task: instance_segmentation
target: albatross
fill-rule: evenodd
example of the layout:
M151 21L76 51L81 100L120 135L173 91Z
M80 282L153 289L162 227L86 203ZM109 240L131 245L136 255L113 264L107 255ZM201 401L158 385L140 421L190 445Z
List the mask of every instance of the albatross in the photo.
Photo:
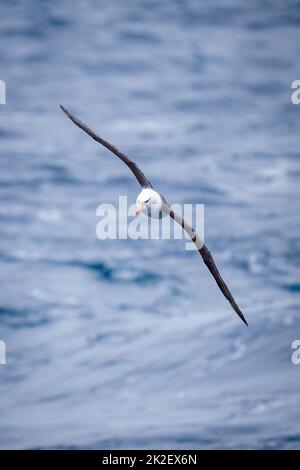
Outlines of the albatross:
M196 232L182 217L174 212L164 197L159 192L155 190L150 182L135 162L126 156L126 155L113 145L99 136L89 127L60 104L60 108L73 123L85 132L93 139L108 149L125 163L132 172L141 186L141 191L138 196L136 202L136 215L142 213L154 218L160 218L166 214L179 224L187 233L195 245L205 264L214 278L219 288L232 307L235 312L246 325L248 324L243 314L218 270L211 253L200 236Z

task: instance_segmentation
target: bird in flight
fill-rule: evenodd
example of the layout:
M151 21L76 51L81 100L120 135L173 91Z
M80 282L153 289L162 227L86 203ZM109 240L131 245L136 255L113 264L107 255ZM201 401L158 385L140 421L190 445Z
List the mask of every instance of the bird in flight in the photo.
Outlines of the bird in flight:
M99 136L90 128L60 104L60 108L73 123L80 128L96 141L104 146L124 162L130 169L140 184L142 189L137 198L136 209L136 215L143 213L154 218L160 218L164 215L168 215L181 226L188 234L196 246L205 264L214 278L219 288L234 310L244 323L248 325L244 316L223 279L220 274L212 256L210 252L199 235L194 230L182 217L174 212L164 197L160 193L155 190L150 182L134 161L130 159L123 153L110 143Z

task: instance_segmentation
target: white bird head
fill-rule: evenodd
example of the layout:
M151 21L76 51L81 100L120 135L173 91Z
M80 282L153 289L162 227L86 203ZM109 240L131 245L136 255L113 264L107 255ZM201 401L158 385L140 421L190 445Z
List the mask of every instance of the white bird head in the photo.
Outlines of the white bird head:
M161 196L157 192L150 188L144 188L140 193L137 198L136 205L136 215L139 215L141 212L150 217L157 218L161 218L162 214L161 210L162 208L162 200Z

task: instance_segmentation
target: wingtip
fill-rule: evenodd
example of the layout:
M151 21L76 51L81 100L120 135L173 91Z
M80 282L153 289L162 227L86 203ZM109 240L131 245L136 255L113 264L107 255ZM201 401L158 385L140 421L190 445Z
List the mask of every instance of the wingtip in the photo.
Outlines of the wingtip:
M64 109L64 106L60 104L59 106L64 113L67 114L67 111L65 107Z
M247 321L245 317L240 309L232 297L232 301L230 303L233 308L233 309L240 318L244 323L247 326L249 326Z
M234 301L233 305L231 302L231 304L234 310L240 318L245 324L247 326L249 326L247 321L245 317L240 309L236 303Z
M238 314L243 322L247 325L245 326L249 326L247 321L243 314L241 312L239 313Z
M66 116L74 122L75 118L76 120L75 116L72 115L64 106L60 104L59 106Z

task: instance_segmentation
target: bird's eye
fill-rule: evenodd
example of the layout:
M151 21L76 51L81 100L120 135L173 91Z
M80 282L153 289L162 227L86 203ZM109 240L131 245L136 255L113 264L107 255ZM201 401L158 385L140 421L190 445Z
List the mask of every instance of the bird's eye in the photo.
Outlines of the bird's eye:
M151 197L143 202L148 203L150 201Z

